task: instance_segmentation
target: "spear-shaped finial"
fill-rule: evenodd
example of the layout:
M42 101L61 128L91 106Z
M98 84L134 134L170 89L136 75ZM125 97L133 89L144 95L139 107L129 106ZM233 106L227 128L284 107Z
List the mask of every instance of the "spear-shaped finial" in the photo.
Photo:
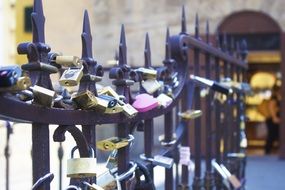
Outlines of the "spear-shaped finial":
M151 51L150 46L149 37L148 33L146 33L145 46L144 54L145 60L145 66L146 68L150 68L151 66Z
M33 11L31 15L32 19L33 39L33 43L45 43L45 31L44 33L45 27L44 29L45 23L45 18L43 12L42 0L34 0L34 4Z
M169 41L170 35L169 29L167 26L166 36L165 51L165 60L170 60L171 58L171 49Z
M83 26L83 30L81 35L82 43L82 58L91 58L93 57L92 52L92 37L90 27L90 23L88 13L86 9L84 12Z
M182 12L181 23L181 34L186 34L187 32L186 20L185 11L185 7L183 4L182 8Z
M236 43L236 48L235 46L236 50L236 57L239 58L240 58L240 45L238 40Z
M206 24L206 42L208 45L210 40L209 39L209 22L207 19Z
M241 53L240 52L242 60L245 60L248 53L247 48L247 43L245 39L242 39L240 47Z
M199 20L198 13L196 13L195 22L195 38L198 39L199 37Z
M215 36L216 40L215 38L216 42L216 46L219 50L221 46L220 45L220 33L218 30L216 33L216 38Z
M122 25L121 28L120 44L119 47L119 65L123 66L123 65L127 64L127 58L126 60L127 54L127 50L126 43L125 32L124 25Z
M230 38L230 54L233 55L235 51L235 45L234 38L232 35Z
M224 31L223 37L223 41L222 48L223 51L227 52L228 48L227 39L227 35Z

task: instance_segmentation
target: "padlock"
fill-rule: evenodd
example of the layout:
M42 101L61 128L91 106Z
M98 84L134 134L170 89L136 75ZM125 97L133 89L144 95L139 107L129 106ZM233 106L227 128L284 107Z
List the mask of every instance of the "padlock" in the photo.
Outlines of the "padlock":
M215 81L211 80L201 77L193 75L190 75L190 79L194 81L196 83L202 86L202 87L206 87L210 88L214 91L219 92L219 93L227 95L233 92L232 89L226 86Z
M128 118L132 118L136 116L138 112L136 109L129 104L127 102L127 104L120 100L118 100L118 103L121 107L122 105L123 111L123 112Z
M64 71L64 72L59 80L60 85L68 87L71 86L77 86L79 83L83 75L83 66L79 68L73 67L71 67Z
M228 180L234 188L235 189L239 189L241 187L241 183L237 178L236 176L231 174L229 170L222 164L220 164L221 169L223 170L226 175Z
M133 104L131 105L137 110L139 111L137 112L146 112L153 109L158 107L158 100L152 96L148 94L140 94L138 95L137 95Z
M96 176L97 166L97 161L95 157L94 156L94 151L91 147L92 155L91 153L91 157L77 158L72 158L74 157L74 153L77 148L78 147L74 147L71 152L71 158L67 160L67 177L75 178L79 178L92 177Z
M25 90L32 85L31 80L29 77L25 76L21 77L19 77L16 82L17 83L9 87L0 88L0 92L12 92L21 91Z
M159 105L163 107L164 108L168 107L173 101L173 99L165 94L163 93L162 93L157 97L156 98L157 100Z
M125 138L113 137L100 141L96 143L96 147L101 150L106 151L113 151L113 150L122 148L128 146L130 142L134 140L133 136L129 135L131 136L129 138Z
M82 78L81 77L81 81L89 81L98 82L102 81L102 77L100 76L88 74L84 74Z
M161 89L162 86L161 83L160 83L155 79L148 79L143 81L142 82L142 86L147 93L152 94L158 90Z
M134 71L141 73L144 80L147 79L156 79L157 77L157 71L153 69L145 68L142 67L137 69Z
M115 173L117 171L118 163L117 155L118 151L116 148L115 150L113 150L109 156L106 164L106 168L112 173Z
M21 77L22 73L21 68L17 66L6 66L4 67L0 67L0 88L3 88L10 87L16 84L19 77Z
M105 190L103 188L96 184L91 184L87 182L83 182L83 184L87 186L90 190Z
M158 139L162 147L163 146L167 146L165 147L170 146L176 143L177 138L176 133L173 133L172 135L172 139L170 141L166 141L165 139L165 135L163 134L158 136Z
M60 56L56 56L54 61L58 64L64 67L76 67L78 68L82 67L82 62L79 57L75 56L66 56L58 55Z
M96 107L98 103L98 102L95 96L92 92L87 90L88 91L77 94L72 97L72 99L76 104L79 108L84 109L92 109Z
M183 119L188 120L197 118L201 116L202 115L202 111L200 110L188 110L185 112L179 112L178 115L180 117Z
M112 108L116 106L118 101L117 101L114 97L102 94L100 96L99 94L97 98L101 99L105 101L105 103L102 103L102 107L103 106L106 108ZM100 101L98 99L98 106L100 106L100 102L99 104Z
M143 161L144 160L152 162L152 164L166 168L170 169L173 165L174 164L174 160L175 159L171 158L164 156L160 155L156 155L152 158L148 158L143 154L141 154L140 157Z
M227 189L230 189L230 183L229 183L227 175L226 175L220 165L214 160L213 161L212 159L211 164L213 167L222 178L222 182Z
M120 99L119 95L114 91L116 90L114 90L109 86L105 86L107 87L102 87L104 88L100 89L97 91L98 95L106 95L111 96L118 100L119 99Z
M36 85L32 87L31 88L33 92L34 97L33 102L37 104L45 106L50 107L53 105L54 101L54 99L56 95L55 91L50 90Z

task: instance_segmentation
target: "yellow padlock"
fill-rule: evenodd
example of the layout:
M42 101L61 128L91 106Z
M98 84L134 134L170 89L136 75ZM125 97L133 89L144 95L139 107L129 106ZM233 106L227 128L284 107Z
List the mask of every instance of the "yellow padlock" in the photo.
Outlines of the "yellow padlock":
M186 112L178 113L178 117L179 116L183 119L188 120L197 118L201 116L202 115L202 111L200 110L187 110Z
M95 144L97 144L97 148L104 151L111 151L113 150L122 148L128 145L129 143L129 139L125 138L112 137L98 142Z
M74 178L81 178L92 177L96 176L97 166L97 160L94 156L94 151L92 148L92 153L91 157L81 158L74 158L74 153L77 148L78 147L74 147L72 150L71 154L71 158L67 160L67 177Z
M77 94L72 97L72 100L76 103L79 108L84 109L91 109L96 107L98 103L98 102L95 96L92 92L87 90L87 91Z

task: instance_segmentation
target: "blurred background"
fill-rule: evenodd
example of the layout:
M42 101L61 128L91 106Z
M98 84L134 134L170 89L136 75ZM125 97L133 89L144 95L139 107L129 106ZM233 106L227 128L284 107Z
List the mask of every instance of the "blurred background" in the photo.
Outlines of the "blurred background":
M284 48L285 42L283 33L285 26L285 0L279 0L186 0L119 0L67 0L43 0L44 12L46 19L45 31L46 35L46 43L52 47L52 51L68 55L81 56L81 39L80 35L82 30L83 10L88 10L92 28L93 38L93 53L96 60L106 68L108 61L114 58L115 52L118 48L120 28L121 24L125 24L128 52L128 61L131 66L142 66L144 62L143 55L145 34L149 31L152 54L152 62L154 66L160 65L164 55L164 44L166 27L170 27L170 34L176 34L180 32L180 25L181 7L185 4L187 21L188 33L193 34L196 12L199 16L201 37L205 33L206 21L209 20L211 41L215 44L217 31L221 34L226 33L230 44L230 39L239 40L243 39L247 40L249 53L248 58L249 67L247 79L254 91L254 96L246 97L248 122L246 124L246 130L248 138L248 154L253 155L264 155L263 149L267 133L263 115L257 110L263 99L268 99L271 94L271 89L274 84L282 86L282 77L285 54ZM32 28L30 16L33 9L33 0L1 0L0 5L0 65L23 64L27 62L26 56L17 55L17 46L20 42L31 41L32 37ZM31 147L31 128L17 124L14 128L14 133L11 138L12 158L12 163L17 163L25 171L32 171L24 167L31 167L29 151ZM275 144L274 155L285 159L285 132L280 135L280 142ZM31 173L29 172L26 178L16 178L13 184L19 184L12 189L22 188L26 181L31 182ZM100 139L111 136L108 128L101 127L98 138ZM57 166L57 144L53 143L54 154L52 152L54 166ZM0 137L0 150L4 150L5 139ZM4 155L1 151L0 159L1 169L4 162ZM0 189L4 186L4 178L0 177ZM1 137L6 131L5 127L0 127ZM66 150L72 147L71 143L65 143ZM16 166L12 170L12 175L17 176ZM162 132L158 122L156 132ZM5 176L2 169L0 176ZM70 153L66 153L64 157L68 157Z

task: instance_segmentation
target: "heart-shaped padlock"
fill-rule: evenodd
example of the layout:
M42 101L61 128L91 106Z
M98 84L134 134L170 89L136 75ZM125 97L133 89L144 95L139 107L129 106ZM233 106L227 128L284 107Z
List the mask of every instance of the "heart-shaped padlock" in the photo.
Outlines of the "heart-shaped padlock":
M152 96L148 94L144 93L145 94L141 94L137 96L136 96L135 100L136 99L132 105L137 111L138 109L138 112L146 112L155 108L158 107L158 103L157 99Z

